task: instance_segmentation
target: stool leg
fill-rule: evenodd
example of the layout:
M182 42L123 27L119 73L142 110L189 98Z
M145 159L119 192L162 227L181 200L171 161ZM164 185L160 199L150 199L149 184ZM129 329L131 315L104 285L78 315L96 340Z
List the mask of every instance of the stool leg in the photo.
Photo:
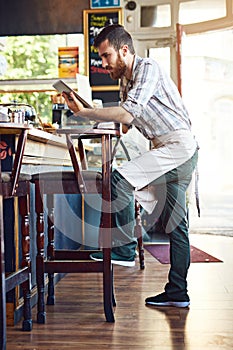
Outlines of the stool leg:
M31 304L31 272L30 249L30 241L29 218L29 196L25 196L19 197L19 212L21 216L21 223L22 245L22 267L28 267L28 280L22 283L23 292L24 300L24 318L22 328L25 331L32 331Z
M54 260L55 256L54 248L55 250L54 241L54 196L49 194L47 195L48 223L48 238L47 255L47 259L50 260ZM49 305L53 305L55 304L54 283L54 274L49 272L48 277L48 289L47 304Z
M112 307L115 303L115 298L113 292L113 279L112 281L113 275L111 270L110 259L111 249L109 248L103 248L103 267L104 271L103 276L103 280L104 300L104 306L105 314L107 322L115 322L114 315ZM110 270L109 268L110 265Z
M37 322L42 324L45 323L46 318L44 298L45 289L44 272L44 218L43 195L43 185L42 181L35 181L35 209L37 216L37 245L36 268L37 291L38 295L38 303Z
M113 274L111 260L111 248L107 248L111 246L111 210L107 211L103 206L100 222L99 231L99 242L101 243L103 254L103 289L104 307L105 315L107 322L115 322L114 316L113 309L114 304L116 304L114 295L113 284ZM110 232L107 232L107 228L110 228Z
M135 233L134 231L136 238L137 236L139 254L140 268L140 269L144 269L145 268L144 257L144 251L142 235L142 228L140 210L140 205L136 200L135 203L135 220L136 218Z
M112 264L112 303L113 307L116 307L116 302L114 290L114 267Z

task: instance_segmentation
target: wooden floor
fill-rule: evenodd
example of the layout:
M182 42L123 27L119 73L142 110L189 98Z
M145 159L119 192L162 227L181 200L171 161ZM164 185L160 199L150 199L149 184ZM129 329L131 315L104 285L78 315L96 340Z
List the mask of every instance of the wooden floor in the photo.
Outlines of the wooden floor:
M116 320L114 324L105 322L102 301L102 276L97 274L68 274L56 287L56 305L47 307L47 323L43 325L36 323L36 308L33 308L33 332L22 332L20 323L14 327L7 327L7 350L27 349L34 350L38 349L45 350L91 350L95 349L138 350L156 349L161 350L208 350L233 349L233 281L232 277L233 259L233 237L228 237L196 234L191 236L191 243L197 247L223 260L223 263L192 263L190 268L188 277L191 302L190 309L146 307L144 301L146 297L161 292L166 281L169 266L161 264L146 252L146 269L142 272L137 264L134 268L115 267L115 291L117 302L115 313Z

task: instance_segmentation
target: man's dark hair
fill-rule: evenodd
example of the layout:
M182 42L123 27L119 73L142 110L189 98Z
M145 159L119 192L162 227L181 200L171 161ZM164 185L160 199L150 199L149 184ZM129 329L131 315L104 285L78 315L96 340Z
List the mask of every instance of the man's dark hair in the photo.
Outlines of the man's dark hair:
M95 39L94 41L94 45L97 49L103 41L107 40L109 41L109 45L113 47L116 51L119 51L122 47L124 45L128 45L129 50L131 54L134 54L135 52L131 35L125 30L123 26L118 24L114 24L103 28L102 30Z

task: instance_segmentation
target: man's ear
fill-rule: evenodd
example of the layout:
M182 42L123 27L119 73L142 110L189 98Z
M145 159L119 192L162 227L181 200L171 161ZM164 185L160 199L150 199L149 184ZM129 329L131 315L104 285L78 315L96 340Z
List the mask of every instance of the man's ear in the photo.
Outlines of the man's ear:
M129 49L128 48L128 44L127 46L126 44L121 47L121 48L123 56L127 56L125 55L127 54Z

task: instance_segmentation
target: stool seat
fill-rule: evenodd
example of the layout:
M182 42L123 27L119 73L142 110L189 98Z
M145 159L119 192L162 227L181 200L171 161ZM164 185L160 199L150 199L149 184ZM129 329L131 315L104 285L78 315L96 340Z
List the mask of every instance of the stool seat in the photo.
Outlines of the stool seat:
M64 193L69 194L79 194L83 193L81 185L83 183L78 181L73 171L59 171L55 172L47 172L39 173L32 175L31 182L40 186L43 182L44 190L43 188L44 193L51 194L60 194ZM98 193L98 194L102 193L102 174L99 172L87 170L83 170L82 173L83 181L85 184L85 188L86 192L91 193Z
M10 172L2 172L1 175L1 181L5 183L11 182L12 181L11 174ZM19 182L24 181L30 181L31 179L31 175L22 173L22 174L19 175L19 180L18 180Z
M37 180L59 180L59 179L63 180L67 180L76 181L76 177L74 171L60 171L54 172L47 172L37 173L32 175L32 182L36 181ZM96 179L96 181L100 181L102 180L102 176L101 172L88 170L85 170L81 172L85 180L92 180Z
M4 200L5 199L16 197L20 197L29 195L30 191L30 185L31 175L27 174L20 174L19 176L18 183L15 190L14 194L12 196L12 187L13 183L12 182L11 173L7 172L2 172L0 178L0 182L1 186L0 187L0 191L3 196Z

